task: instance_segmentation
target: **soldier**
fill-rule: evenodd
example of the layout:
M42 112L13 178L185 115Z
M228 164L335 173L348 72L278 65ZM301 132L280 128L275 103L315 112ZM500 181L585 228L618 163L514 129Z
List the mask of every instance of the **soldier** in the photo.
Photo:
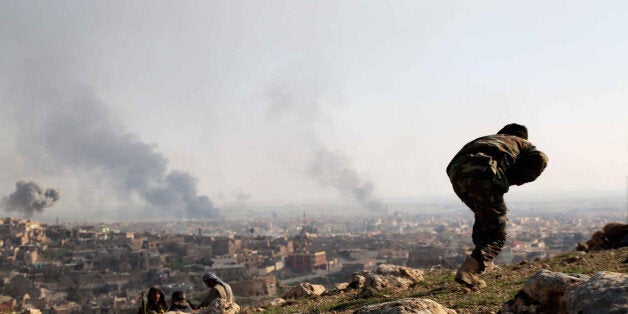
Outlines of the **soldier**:
M506 230L507 210L503 197L511 185L521 185L525 183L534 181L546 167L548 159L544 153L537 150L528 140L528 132L525 126L513 123L505 126L497 134L481 137L466 144L455 156L447 167L447 174L458 197L473 211L475 218L472 234L472 239L475 246L470 256L466 256L465 260L456 273L455 280L469 289L476 290L487 285L479 276L488 267L492 266L493 259L501 252L507 236Z
M211 272L208 272L203 275L202 279L204 283L210 290L207 296L200 304L201 311L198 313L213 313L230 314L239 312L240 308L235 302L233 294L230 286L222 280L215 274Z
M168 308L165 299L163 292L156 286L153 286L149 288L148 294L146 300L142 297L142 305L138 311L138 314L156 314L165 313Z
M192 313L194 308L192 304L190 304L185 295L183 291L175 291L172 293L171 300L171 305L168 309L168 312L175 312Z

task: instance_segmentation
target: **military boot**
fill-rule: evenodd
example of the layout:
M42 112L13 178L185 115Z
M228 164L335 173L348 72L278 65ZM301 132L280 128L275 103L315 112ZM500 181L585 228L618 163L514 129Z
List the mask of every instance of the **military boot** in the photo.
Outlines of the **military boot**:
M491 260L492 261L485 261L484 264L484 269L480 271L479 275L480 274L484 274L488 272L497 271L500 269L500 266L493 264L495 263Z
M463 285L468 288L473 290L477 290L482 287L486 287L485 281L478 276L481 272L481 268L479 262L470 256L466 256L464 263L460 267L457 272L455 276L455 281Z
M491 261L485 261L484 263L485 269L492 269L496 267L493 261L494 260L489 260Z

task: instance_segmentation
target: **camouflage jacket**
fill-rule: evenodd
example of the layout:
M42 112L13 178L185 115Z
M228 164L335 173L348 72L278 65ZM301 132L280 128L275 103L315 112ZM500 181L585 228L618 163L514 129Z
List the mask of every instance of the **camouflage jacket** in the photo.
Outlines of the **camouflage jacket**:
M504 192L508 191L509 186L515 184L519 185L534 180L535 178L523 180L513 177L514 167L519 156L523 154L540 154L545 156L542 152L538 151L534 145L525 139L516 136L499 134L480 137L468 143L456 154L447 167L447 174L451 179L461 164L465 164L469 160L468 156L476 155L485 156L486 163L489 165L495 175L495 182L502 188ZM537 172L537 177L545 167L546 162Z

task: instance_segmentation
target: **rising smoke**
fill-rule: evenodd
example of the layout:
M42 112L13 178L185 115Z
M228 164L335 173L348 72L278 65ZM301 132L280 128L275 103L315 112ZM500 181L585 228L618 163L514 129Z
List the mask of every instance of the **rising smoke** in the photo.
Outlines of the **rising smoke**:
M61 100L61 107L67 111L57 110L49 112L44 122L44 146L48 152L62 162L89 167L99 167L111 176L119 187L128 195L135 193L147 201L155 208L173 217L186 218L214 218L220 216L219 211L207 196L198 195L197 186L198 180L191 174L176 170L167 172L168 160L152 145L146 144L130 134L124 133L110 121L105 120L110 116L106 110L106 106L89 95L82 95L83 97L73 99Z
M381 201L376 197L374 184L369 180L362 177L349 160L342 153L329 150L319 139L316 129L322 122L331 123L324 113L321 107L324 88L320 81L303 79L291 79L288 84L285 79L268 85L265 94L268 100L267 117L271 119L279 119L292 120L293 124L286 125L293 128L288 134L298 134L302 140L307 142L310 158L309 163L304 172L322 186L330 187L354 199L367 209L372 210L381 210L383 206Z
M35 181L25 180L21 180L16 183L16 190L8 196L3 197L0 204L7 211L13 212L13 211L22 213L26 218L30 218L35 213L43 212L44 208L53 206L60 198L60 191L56 188L50 188L44 189L41 183Z
M93 91L86 82L94 81L94 75L109 65L90 54L94 47L106 47L108 41L95 35L94 23L81 23L85 28L74 27L83 17L71 15L67 10L47 10L45 6L29 9L17 4L7 6L0 10L0 38L5 39L0 62L0 135L8 135L14 146L6 145L18 161L29 166L28 172L36 171L45 175L62 177L68 174L78 179L78 199L90 199L89 195L106 196L102 204L83 204L87 206L107 207L111 204L138 200L146 206L146 213L155 218L215 218L221 214L207 196L198 195L196 178L188 173L168 170L168 160L155 146L144 142L130 132L97 95L108 91ZM27 207L36 212L54 198L55 192L44 192L38 207ZM137 217L142 214L125 212L128 216ZM128 105L133 106L133 97L127 97ZM86 186L103 187L99 192ZM115 68L112 73L127 73Z
M198 195L197 186L198 181L193 175L179 171L168 171L168 160L155 146L144 142L128 132L117 122L108 106L99 100L90 88L62 76L55 65L49 67L24 63L18 72L0 73L6 76L13 74L10 80L5 80L9 85L4 94L4 103L10 105L16 126L12 131L15 135L17 150L22 158L33 160L32 164L47 165L47 171L60 173L65 169L79 170L83 173L97 171L104 174L106 180L115 188L116 194L111 196L111 200L128 199L136 195L148 203L146 210L154 218L213 218L220 217L219 211L207 196ZM81 178L81 180L91 180L95 178Z
M174 209L178 209L179 216L201 218L209 218L219 216L218 212L209 198L203 195L197 195L197 187L198 179L187 173L179 171L172 171L166 176L162 186L150 189L143 192L145 197L151 204L165 208Z
M374 187L372 182L359 176L357 172L352 166L345 156L328 150L329 149L321 148L313 153L313 158L309 166L308 173L310 175L323 185L332 187L343 193L351 196L361 204L371 210L381 210L383 207L382 203L374 197Z

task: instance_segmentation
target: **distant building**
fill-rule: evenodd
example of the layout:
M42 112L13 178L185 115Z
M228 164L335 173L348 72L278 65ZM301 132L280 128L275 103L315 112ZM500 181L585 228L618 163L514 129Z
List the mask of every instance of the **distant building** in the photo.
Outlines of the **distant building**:
M241 239L235 239L227 237L214 237L211 242L212 253L216 255L221 255L236 254L237 250L241 249Z
M309 273L315 270L327 270L327 263L326 254L323 250L319 252L311 253L297 253L289 254L286 261L286 266L291 270L298 273Z
M407 266L417 268L428 268L435 265L443 265L444 261L444 257L446 253L443 248L431 246L425 247L418 247L411 250L410 249L407 262Z

